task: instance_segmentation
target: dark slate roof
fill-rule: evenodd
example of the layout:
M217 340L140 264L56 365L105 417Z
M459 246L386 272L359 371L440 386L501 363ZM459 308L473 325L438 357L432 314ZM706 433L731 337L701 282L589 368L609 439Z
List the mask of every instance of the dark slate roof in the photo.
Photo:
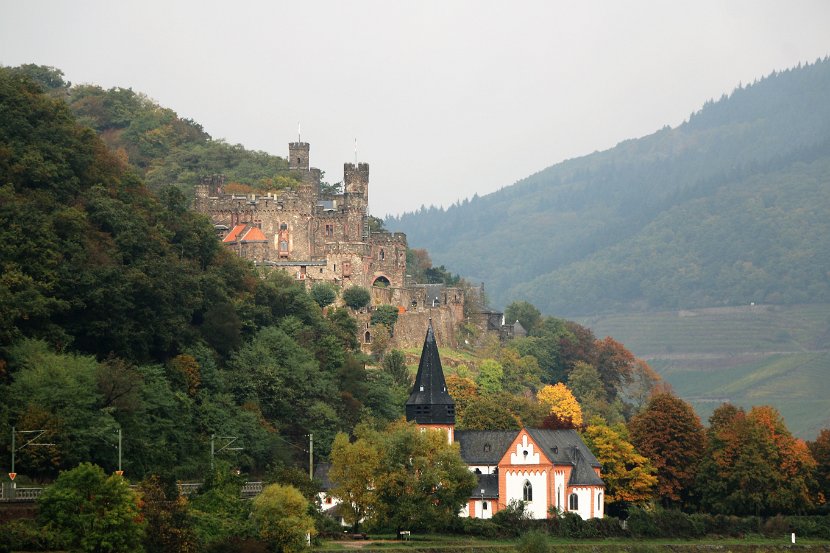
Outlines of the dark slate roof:
M459 445L462 459L469 465L497 465L517 435L519 431L515 430L501 431L489 431L470 430L466 431L454 431L455 440Z
M499 491L498 474L477 474L478 481L476 486L472 491L470 497L473 498L481 498L483 489L483 497L487 499L497 499L499 496Z
M321 485L321 490L326 491L331 490L332 486L329 476L330 464L326 463L318 463L314 469L314 479L320 481Z
M604 483L584 457L580 449L576 448L572 448L570 452L574 460L574 467L572 470L568 485L571 486L604 486Z
M528 428L528 432L533 439L543 450L546 456L556 464L576 464L573 447L580 453L587 464L592 467L601 467L601 465L590 451L576 431L572 429L564 430L532 429Z
M526 337L528 333L521 323L517 319L512 325L514 337Z
M405 408L407 420L416 422L420 424L455 424L455 406L454 401L448 393L432 325L430 320L422 351L418 370L413 388Z

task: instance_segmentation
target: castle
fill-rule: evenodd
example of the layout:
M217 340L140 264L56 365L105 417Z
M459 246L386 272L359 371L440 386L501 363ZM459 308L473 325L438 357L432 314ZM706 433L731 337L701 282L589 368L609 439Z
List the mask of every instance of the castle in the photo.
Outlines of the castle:
M352 286L364 287L372 293L372 305L388 304L398 307L400 313L395 328L395 342L399 347L418 346L421 331L429 318L435 321L436 331L448 343L455 343L455 328L464 318L464 290L436 285L418 285L408 282L406 272L407 239L405 234L370 230L368 211L369 189L369 165L365 163L344 163L343 193L324 196L321 192L321 171L310 166L310 143L298 141L289 143L288 171L298 181L295 188L267 194L225 194L223 179L215 177L196 186L193 209L210 217L224 246L259 266L281 269L310 286L316 282L329 282L343 290ZM357 313L361 344L367 349L373 340L369 312Z

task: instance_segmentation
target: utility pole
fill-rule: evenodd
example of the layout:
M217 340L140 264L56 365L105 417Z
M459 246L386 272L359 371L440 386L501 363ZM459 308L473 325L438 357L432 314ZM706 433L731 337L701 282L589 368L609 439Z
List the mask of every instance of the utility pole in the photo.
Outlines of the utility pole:
M211 437L210 459L210 465L211 471L212 471L214 467L214 463L215 447L214 449L215 434L212 434Z
M310 480L313 480L313 435L311 432L309 435L309 476Z
M117 473L119 476L123 476L122 463L122 430L119 426L118 431L118 468Z
M36 441L47 431L45 429L35 430L28 430L18 431L22 434L34 434L34 437L29 440L19 447L16 447L16 429L13 425L12 429L11 452L11 472L9 475L12 481L10 494L12 499L14 499L16 486L14 482L16 475L15 469L16 451L31 445L34 446L53 446L56 444L50 443L40 443Z
M213 433L211 436L211 457L210 466L212 471L214 467L214 459L215 455L225 450L232 451L239 451L245 449L241 447L228 447L239 438L235 436L217 436ZM215 447L215 441L218 437L219 440L226 440L225 444L217 449Z

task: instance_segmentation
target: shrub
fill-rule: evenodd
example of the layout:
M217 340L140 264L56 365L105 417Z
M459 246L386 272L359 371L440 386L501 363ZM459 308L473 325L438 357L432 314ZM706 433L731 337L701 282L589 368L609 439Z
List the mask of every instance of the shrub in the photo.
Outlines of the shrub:
M523 534L520 539L517 549L519 553L549 553L550 547L547 534L538 530L532 530Z
M367 306L371 300L371 294L367 289L358 286L354 286L345 290L342 294L342 298L345 304L352 309L357 310Z
M391 332L398 318L398 308L392 305L385 304L377 306L372 313L370 321L371 325L382 324L386 326Z
M14 520L3 523L0 527L0 552L5 553L15 551L44 551L62 549L66 546L55 533L45 526L41 526L32 520Z
M337 290L332 284L325 282L317 282L311 288L310 293L313 300L322 308L333 303L337 297Z

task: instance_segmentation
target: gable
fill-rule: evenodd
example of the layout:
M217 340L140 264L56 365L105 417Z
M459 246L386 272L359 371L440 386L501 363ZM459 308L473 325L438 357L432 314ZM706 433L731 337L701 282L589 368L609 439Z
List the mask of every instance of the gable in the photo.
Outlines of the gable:
M483 465L494 466L498 464L516 437L517 431L513 430L503 431L478 431L469 430L455 432L455 442L459 444L461 456L465 463L469 465Z
M529 465L552 464L552 460L546 453L543 447L533 438L528 430L523 428L515 438L499 462L499 465Z

